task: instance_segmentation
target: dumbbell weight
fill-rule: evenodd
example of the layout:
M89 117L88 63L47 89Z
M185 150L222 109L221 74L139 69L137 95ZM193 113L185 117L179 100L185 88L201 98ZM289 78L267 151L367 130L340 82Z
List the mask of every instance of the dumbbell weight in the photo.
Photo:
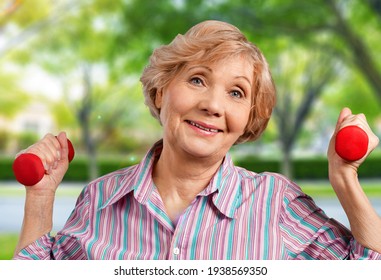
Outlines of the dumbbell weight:
M347 126L343 128L338 132L336 136L335 147L336 153L342 158L348 161L356 161L364 157L367 152L368 148L368 143L369 139L365 131L359 127L354 125L350 125L352 126Z
M22 184L26 186L32 186L36 184L43 178L45 174L45 170L43 164L41 160L37 155L30 153L23 153L15 159L12 168L17 181ZM68 144L68 158L70 163L73 159L75 154L74 148L70 140L67 138Z

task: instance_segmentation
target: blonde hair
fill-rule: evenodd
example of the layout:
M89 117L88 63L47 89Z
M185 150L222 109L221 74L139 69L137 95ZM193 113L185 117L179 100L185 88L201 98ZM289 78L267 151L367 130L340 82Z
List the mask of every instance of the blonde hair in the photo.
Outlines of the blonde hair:
M248 122L246 126L244 134L239 137L235 144L256 140L262 133L266 127L270 118L276 99L275 95L276 91L267 61L261 52L253 43L249 42L239 29L232 25L224 22L208 20L200 23L194 26L187 32L183 35L177 35L171 43L157 48L150 57L149 63L142 73L141 80L143 87L143 93L145 97L145 102L153 116L160 121L160 111L155 105L156 93L169 84L172 80L188 63L201 62L201 61L211 63L233 56L241 55L253 64L252 106Z

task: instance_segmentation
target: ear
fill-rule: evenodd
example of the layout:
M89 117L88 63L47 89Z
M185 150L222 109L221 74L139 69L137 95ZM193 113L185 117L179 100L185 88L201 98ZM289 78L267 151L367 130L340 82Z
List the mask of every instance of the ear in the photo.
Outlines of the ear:
M156 92L155 100L155 104L156 108L160 109L162 105L163 89L158 89Z

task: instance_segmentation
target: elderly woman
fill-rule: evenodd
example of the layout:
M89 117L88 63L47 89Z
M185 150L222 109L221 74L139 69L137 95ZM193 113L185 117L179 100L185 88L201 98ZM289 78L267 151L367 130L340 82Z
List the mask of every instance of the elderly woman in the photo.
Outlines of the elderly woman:
M330 180L349 218L352 232L336 221L327 217L297 185L281 175L267 172L258 174L234 165L228 153L233 144L256 140L265 129L275 103L275 89L267 63L261 52L233 25L216 21L207 21L194 26L184 35L179 35L169 44L155 50L141 78L147 105L163 126L163 139L157 142L138 165L119 170L93 181L84 188L64 228L51 237L53 204L55 192L68 167L66 134L60 133L57 138L50 134L24 151L38 155L45 164L46 176L35 186L26 188L25 217L14 259L313 259L381 259L381 221L364 194L357 178L357 169L364 159L350 163L343 160L335 153L333 136L328 152ZM343 127L356 124L366 131L370 139L367 155L378 145L378 139L371 131L363 115L352 115L349 109L344 109L340 114L335 133Z

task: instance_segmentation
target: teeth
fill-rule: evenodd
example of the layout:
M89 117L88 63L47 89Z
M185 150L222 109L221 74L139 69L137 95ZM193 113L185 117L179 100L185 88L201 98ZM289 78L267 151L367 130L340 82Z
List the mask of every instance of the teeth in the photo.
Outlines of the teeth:
M198 125L200 124L194 123L196 122L189 121L190 124L199 128L206 131L216 133L219 131L215 129L213 129L208 128Z

